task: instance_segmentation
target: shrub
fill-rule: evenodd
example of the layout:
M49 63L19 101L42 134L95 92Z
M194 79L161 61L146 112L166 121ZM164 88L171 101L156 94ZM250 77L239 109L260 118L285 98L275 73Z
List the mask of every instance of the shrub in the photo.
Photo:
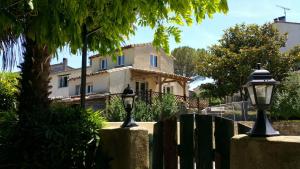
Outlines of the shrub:
M273 104L271 110L271 114L272 118L279 119L300 119L300 75L297 73L290 73L290 74L281 84L277 91L274 95L274 99Z
M104 117L109 121L123 121L126 115L126 114L122 101L123 100L119 97L113 97L108 104L107 102L106 105L106 111L104 113Z
M18 74L16 73L5 72L1 72L0 75L0 111L8 111L12 109L15 109L16 105L16 99L18 92L18 87L17 89L18 81Z
M151 105L139 99L136 99L133 112L133 115L136 121L156 121L160 118L166 118L176 114L178 111L178 105L174 96L170 94L165 94L160 101L159 97L153 98L153 102ZM112 98L109 104L107 102L106 111L104 114L105 118L109 121L123 121L126 115L122 101L120 97L116 97Z
M5 129L1 127L0 152L0 164L6 168L16 169L19 168L29 169L39 168L52 169L91 168L95 167L96 158L95 154L97 149L97 145L99 141L98 130L103 127L104 121L99 112L94 112L90 110L82 110L78 108L71 108L57 105L48 112L41 113L35 112L33 118L38 114L39 117L30 119L30 123L25 123L16 119L14 113L9 112L5 112L1 119L0 126L6 126Z

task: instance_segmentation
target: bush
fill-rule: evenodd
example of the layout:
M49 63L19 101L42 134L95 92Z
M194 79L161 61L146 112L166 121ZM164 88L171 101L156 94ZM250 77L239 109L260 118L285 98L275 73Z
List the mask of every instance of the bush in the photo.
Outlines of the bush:
M16 73L5 72L1 72L0 75L0 111L8 111L12 109L15 109L16 105L16 99L18 92L18 87L17 89L18 81L18 74Z
M136 99L133 112L133 115L136 121L156 121L160 118L166 118L176 114L178 111L178 105L174 96L170 94L166 94L162 96L162 100L161 100L157 97L153 99L153 103L151 105L146 103L142 100ZM104 114L105 118L109 121L123 121L126 115L122 101L120 97L113 97L108 105L108 102L106 106L106 111Z
M290 74L281 84L277 91L274 95L274 99L273 104L271 110L271 117L275 119L300 119L300 75L297 73L290 73Z
M108 104L107 102L106 105L106 111L104 113L104 117L109 121L115 121L113 122L119 121L123 121L126 115L126 112L123 105L122 100L120 97L113 97Z
M174 96L175 95L168 94L166 94L162 96L162 101L159 101L158 106L159 104L159 109L157 110L160 110L161 114L161 119L164 119L175 115L178 111L178 105L176 100Z
M102 128L104 124L104 119L101 117L99 112L94 112L90 110L82 110L78 108L71 108L57 105L48 112L41 113L35 112L33 118L38 114L39 117L30 119L30 123L28 122L19 121L15 114L12 112L3 112L0 121L1 130L0 149L0 165L4 168L16 169L20 168L29 169L41 168L50 169L90 168L94 168L97 160L95 154L97 149L97 145L99 141L98 130Z

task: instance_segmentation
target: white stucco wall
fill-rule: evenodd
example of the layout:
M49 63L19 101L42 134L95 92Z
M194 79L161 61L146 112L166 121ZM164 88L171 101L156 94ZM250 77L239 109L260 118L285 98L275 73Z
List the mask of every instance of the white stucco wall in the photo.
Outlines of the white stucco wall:
M169 73L173 73L174 71L173 63L173 59L171 56L167 56L161 49L161 51L157 51L155 48L150 45L146 45L148 46L139 46L134 48L134 62L133 67L135 68L147 70L156 70L165 72ZM157 60L158 67L152 67L150 64L150 55L155 55L158 57Z
M99 57L91 58L92 60L92 71L95 72L99 71L100 69L100 61L103 59L107 59L107 69L111 69L117 67L118 67L117 62L117 57L115 61L114 60L112 57L113 56L101 56ZM134 48L128 48L130 49L126 49L123 51L123 55L125 56L124 62L124 66L131 66L133 63L134 52ZM116 56L118 56L117 54Z
M63 75L68 75L69 77L70 78L77 77L81 75L81 69L76 69L72 70L66 71L55 73L50 74L50 78L51 78L49 85L53 87L49 89L51 93L49 96L50 98L59 97L68 97L69 95L69 87L70 83L69 82L68 87L59 88L59 77ZM87 73L88 75L91 71L91 69L89 66L87 69Z
M131 81L130 76L131 78L131 73L129 69L124 69L122 70L109 72L109 83L110 89L109 87L109 92L113 94L116 93L122 93L125 88L126 88L129 83L132 88L134 86L134 82Z
M103 73L92 76L88 76L86 79L86 83L87 85L89 84L93 85L93 93L107 93L109 90L109 74L107 73ZM69 81L69 92L70 96L75 96L76 94L76 86L81 84L81 80L79 77L78 79L72 80Z
M153 47L150 45L144 45L142 46L138 46L126 49L123 50L123 54L125 57L125 62L124 66L132 66L135 68L147 70L157 70L169 73L173 73L174 71L173 61L173 57L169 56L167 56L163 50L158 51ZM91 58L92 60L92 72L96 72L100 70L100 60L106 58L108 66L107 69L111 69L117 67L118 67L116 61L113 61L112 57L110 56L100 56L102 57L97 57ZM158 67L152 67L150 64L150 54L158 56L157 57L158 63Z
M274 23L274 25L279 31L279 32L283 34L285 33L289 34L287 35L287 39L286 46L280 49L282 50L280 51L284 52L292 48L297 45L300 45L300 23L281 22L280 22L278 22Z

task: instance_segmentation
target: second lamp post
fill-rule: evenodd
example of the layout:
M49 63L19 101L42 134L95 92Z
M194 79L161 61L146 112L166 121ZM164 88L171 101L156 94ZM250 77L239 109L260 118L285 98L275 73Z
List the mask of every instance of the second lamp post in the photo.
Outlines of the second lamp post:
M250 136L257 137L261 137L274 136L279 135L279 132L275 130L274 129L271 124L267 117L265 110L269 108L272 100L273 92L275 85L279 84L279 82L273 79L272 76L268 70L260 69L260 64L258 64L258 69L251 73L245 86L247 88L248 92L252 105L256 107L257 109L257 115L255 123L251 130L249 131L248 135Z

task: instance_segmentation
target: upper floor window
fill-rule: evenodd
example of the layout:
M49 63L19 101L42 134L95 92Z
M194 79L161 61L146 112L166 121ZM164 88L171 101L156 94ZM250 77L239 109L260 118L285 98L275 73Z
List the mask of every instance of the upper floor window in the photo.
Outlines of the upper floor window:
M120 66L124 65L125 61L125 57L123 54L122 56L118 56L117 61L117 65Z
M101 59L100 64L100 69L103 70L107 69L107 59Z
M158 63L157 65L157 56L153 55L150 55L150 65L153 67L157 67Z
M59 88L66 87L68 86L68 75L63 75L59 76Z

